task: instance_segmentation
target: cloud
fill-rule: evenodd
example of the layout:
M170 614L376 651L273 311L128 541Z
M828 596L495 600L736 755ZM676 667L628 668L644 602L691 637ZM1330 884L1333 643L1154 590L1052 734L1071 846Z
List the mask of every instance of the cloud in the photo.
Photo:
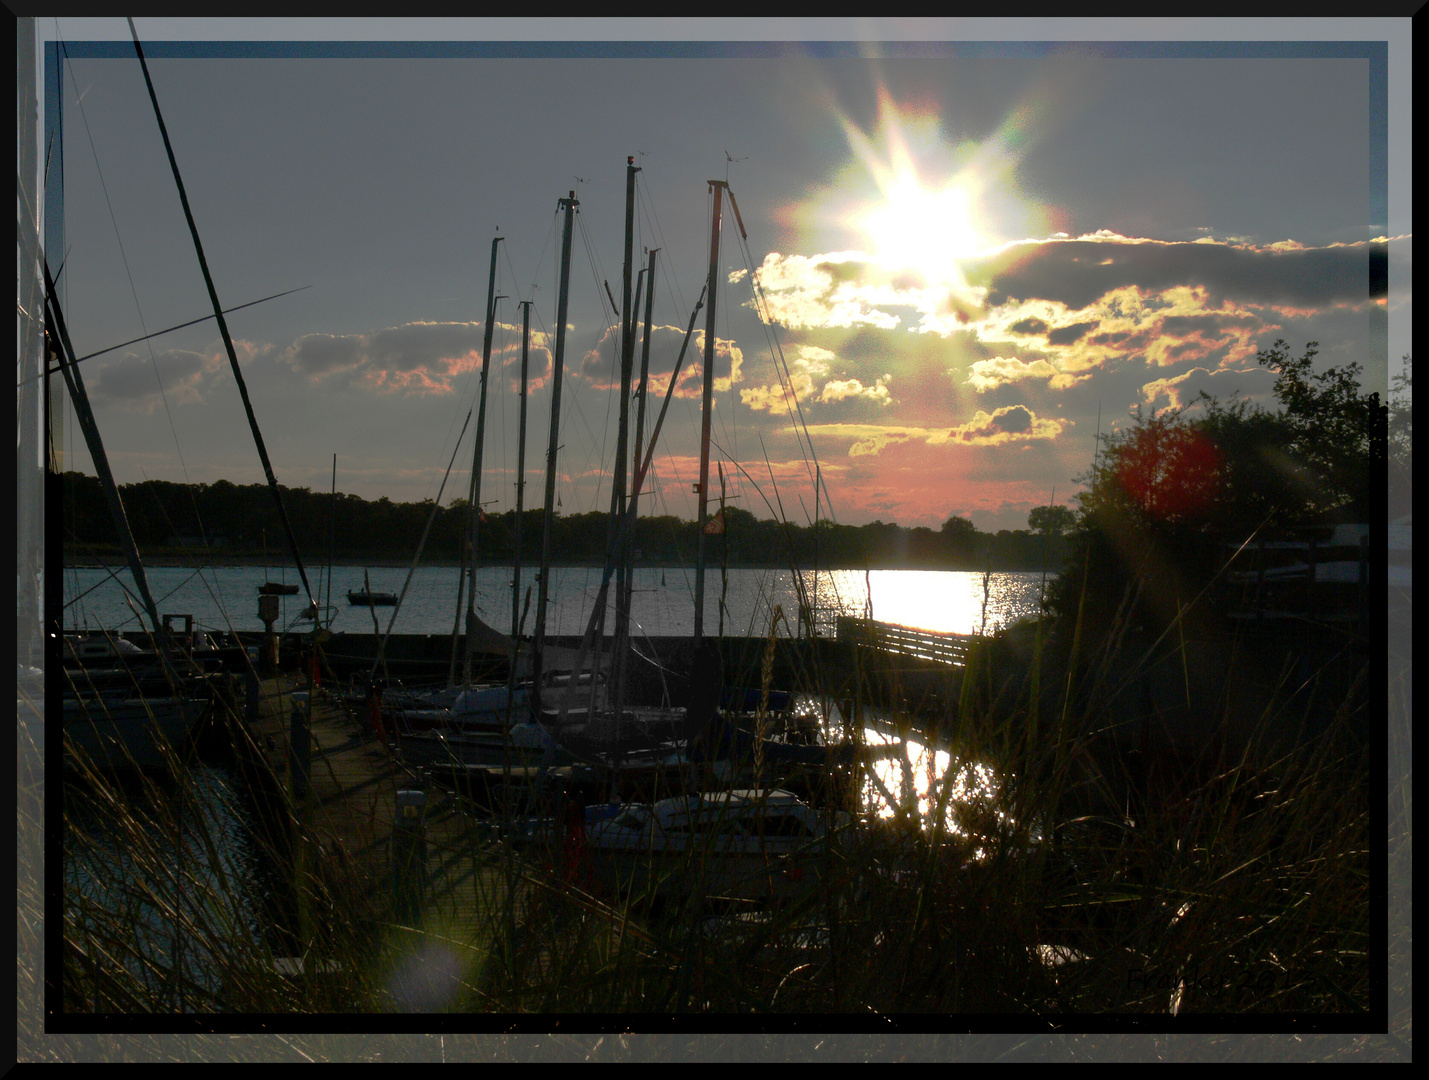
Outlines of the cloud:
M906 425L841 423L808 425L809 435L823 443L848 441L848 456L854 458L878 455L887 447L917 442L932 447L954 445L1005 445L1011 443L1055 438L1067 427L1068 421L1038 418L1033 411L1022 404L996 409L991 415L979 409L969 423L950 429Z
M1081 310L1112 291L1127 287L1156 292L1177 287L1204 287L1213 307L1230 296L1243 303L1286 303L1313 307L1368 300L1370 255L1383 251L1385 245L1369 242L1313 248L1287 242L1261 246L1203 239L1189 242L1167 242L1127 238L1104 230L1075 240L1030 241L1009 245L992 256L967 266L968 281L986 287L988 304L996 308L1012 300L1047 299Z
M1048 324L1035 317L1029 317L1012 324L1009 328L1013 333L1031 335L1045 335L1049 329Z
M315 384L344 377L347 383L383 393L400 392L426 394L452 392L452 377L480 366L483 337L481 323L443 323L413 322L365 334L340 335L312 334L300 337L278 355L280 361Z
M620 365L619 330L618 325L608 325L594 345L581 356L577 369L581 377L600 387L608 387L618 382ZM638 379L638 370L631 376Z
M990 359L976 361L971 365L966 383L981 393L1009 383L1031 379L1047 379L1054 388L1063 388L1056 384L1070 385L1088 376L1074 377L1065 377L1048 361L1041 359L1026 363L1015 357L1008 358L997 356Z
M890 376L886 374L876 379L875 386L865 387L859 379L832 380L825 384L816 400L825 403L837 402L852 398L860 398L873 401L886 406L891 400L887 384Z
M924 297L925 289L911 288L912 281L906 276L895 279L861 252L841 252L809 257L770 252L755 273L769 320L791 329L869 325L892 330L901 324L902 318L884 308L898 306L917 308L920 304L939 304Z
M1370 310L1370 260L1385 257L1383 240L1312 248L1290 242L1258 245L1242 240L1157 241L1131 238L1104 230L1077 238L1021 241L964 263L967 286L930 288L917 274L891 275L862 252L846 251L817 255L769 255L756 273L768 299L770 317L791 329L860 328L864 332L902 328L947 339L962 334L994 353L994 362L970 372L969 384L980 390L1035 374L1047 378L1049 389L1064 389L1108 367L1139 363L1162 367L1196 365L1212 369L1241 364L1289 322ZM1013 348L1027 367L1019 369L1000 360Z
M904 425L845 423L808 424L807 430L810 436L822 444L847 442L849 457L876 455L887 446L909 442L921 442L931 446L945 444L951 440L946 429Z
M1053 439L1065 428L1065 421L1037 418L1031 410L1021 404L997 409L991 414L978 409L972 420L951 430L948 435L954 442L971 445L1005 445L1012 442L1036 439Z
M693 336L680 371L674 394L676 398L701 399L703 392L704 348L705 332L699 329ZM727 393L741 379L744 352L731 340L715 337L713 392L717 394ZM649 393L653 396L664 394L669 384L668 372L662 378L651 372ZM674 369L672 355L670 367Z
M1059 389L1080 375L1114 365L1140 362L1160 366L1194 361L1209 367L1238 363L1254 355L1260 340L1284 327L1279 313L1226 299L1216 308L1204 288L1184 286L1153 292L1130 286L1107 292L1085 308L1073 310L1054 300L1011 301L990 311L971 329L978 339L993 348L1012 344L1025 353L1043 353L1067 378L1048 384Z
M1075 342L1099 325L1097 321L1092 320L1054 328L1046 333L1046 340L1049 345L1067 345Z
M315 333L299 337L286 351L283 358L293 370L316 380L335 373L353 369L364 363L364 349L365 339L359 335L336 335Z
M741 390L741 400L750 410L767 412L772 416L786 415L790 410L793 397L804 403L832 404L850 400L866 400L882 405L891 404L891 398L888 386L891 376L887 374L877 378L873 386L866 386L859 378L831 379L819 386L816 380L828 374L837 356L833 351L816 345L807 344L799 346L798 355L789 366L789 385L771 385Z
M1188 407L1194 412L1199 408L1196 404L1199 393L1203 391L1213 397L1223 400L1243 396L1268 400L1272 396L1274 374L1259 365L1246 368L1225 368L1212 370L1202 367L1194 367L1179 375L1153 379L1143 384L1140 389L1142 402L1150 406L1157 412Z
M552 353L544 341L544 336L533 332L527 350L527 382L528 394L545 386L552 375ZM511 392L519 394L521 383L521 346L519 340L508 346L500 354L500 369L507 381L507 385ZM493 363L497 362L494 355Z
M1194 377L1199 381L1203 381L1211 373L1204 368L1196 367L1178 376L1152 380L1142 385L1143 400L1159 413L1163 408L1178 409L1184 404L1183 393L1187 390L1186 383ZM1158 403L1164 398L1167 403L1163 406Z
M132 413L152 414L166 403L170 406L202 404L206 380L227 367L226 357L215 354L206 355L188 350L171 349L156 354L152 359L131 353L96 369L85 364L86 391L95 405L111 405ZM242 343L235 343L236 351L249 352Z
M368 363L398 371L448 376L480 366L483 341L483 329L480 323L439 323L415 322L381 330L367 338L365 353Z

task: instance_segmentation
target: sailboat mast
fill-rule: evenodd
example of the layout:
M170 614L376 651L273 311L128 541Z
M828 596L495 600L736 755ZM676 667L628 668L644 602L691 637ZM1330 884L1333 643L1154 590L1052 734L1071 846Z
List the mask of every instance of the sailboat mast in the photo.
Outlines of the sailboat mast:
M559 200L558 206L564 210L564 219L556 333L553 358L552 399L545 491L541 553L531 690L534 708L539 711L541 694L542 654L544 644L549 587L550 551L554 512L560 402L567 315L574 210L579 204L572 189L567 198Z
M468 535L470 547L469 577L467 583L466 610L466 639L463 654L463 683L470 686L472 653L475 636L475 619L474 604L481 481L489 364L493 334L496 297L494 293L498 247L503 237L493 237L491 248L488 291L483 340L483 359L480 380L479 402L471 487L472 497L468 510Z
M121 495L115 482L78 366L73 359L74 353L47 261L43 267L46 291L46 328L55 352L98 477L104 492L116 534L124 550L131 574L153 628L154 645L176 694L178 684L169 653L169 646L127 518Z
M626 511L627 495L627 457L629 446L629 406L634 354L634 339L631 328L635 178L639 170L632 156L627 158L625 222L621 323L621 392L615 467L612 480L612 508L610 530L613 539ZM619 707L623 678L625 644L629 631L629 609L627 600L628 560L628 533L624 533L616 549L617 575L615 635L614 651L616 703Z
M129 27L172 172L220 333L230 364L230 369L241 398L264 471L297 571L310 607L315 602L275 475L256 418L228 328L204 252L146 62L133 22L130 17Z
M519 635L519 599L522 564L522 522L524 507L525 465L530 309L532 301L521 301L523 315L520 394L519 401L518 453L515 504L511 637L515 642Z
M705 538L708 510L709 449L710 444L717 291L722 195L727 185L723 181L711 180L709 184L714 195L707 290L709 299L704 345L701 442L700 453L700 477L698 486L697 553L695 588L694 644L698 649L703 637Z
M645 320L642 346L641 369L639 387L637 391L638 403L636 418L633 458L634 467L638 469L643 450L643 438L648 387L648 372L656 256L657 248L649 251L649 264L646 274L648 282L645 297ZM633 573L626 581L624 605L628 616L633 588ZM631 494L629 512L632 519L636 516L640 490L636 489Z

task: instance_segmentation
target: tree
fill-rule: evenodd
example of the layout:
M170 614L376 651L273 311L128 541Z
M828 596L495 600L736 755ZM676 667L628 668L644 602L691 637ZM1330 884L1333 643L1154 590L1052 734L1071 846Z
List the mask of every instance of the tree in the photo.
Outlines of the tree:
M1076 515L1069 507L1058 505L1036 506L1028 513L1028 528L1037 533L1047 532L1055 536L1070 532L1076 521Z
M975 552L979 535L979 531L970 519L962 516L952 516L941 525L941 538L945 552L954 559L965 561L971 558Z
M1290 435L1287 454L1303 468L1312 488L1303 494L1310 516L1333 516L1340 520L1363 520L1368 509L1371 439L1378 413L1383 409L1377 394L1361 395L1358 381L1363 369L1358 362L1313 374L1313 359L1317 354L1318 342L1309 342L1302 357L1292 358L1285 342L1279 339L1268 349L1258 351L1257 362L1278 374L1273 392L1283 407Z
M1392 378L1388 425L1388 451L1390 475L1390 515L1395 518L1412 511L1412 360L1409 353L1404 358L1404 370Z
M1074 616L1081 604L1090 629L1104 629L1125 595L1142 596L1136 619L1160 628L1203 588L1223 560L1224 545L1302 525L1365 521L1372 495L1372 437L1384 409L1377 396L1360 394L1358 363L1313 373L1317 344L1311 341L1301 357L1291 357L1283 340L1257 355L1258 362L1276 373L1275 394L1283 409L1273 412L1238 398L1224 404L1202 393L1199 417L1182 408L1151 416L1136 410L1130 428L1103 436L1103 448L1094 467L1080 479L1088 485L1079 499L1078 531L1067 568L1052 595L1053 609Z

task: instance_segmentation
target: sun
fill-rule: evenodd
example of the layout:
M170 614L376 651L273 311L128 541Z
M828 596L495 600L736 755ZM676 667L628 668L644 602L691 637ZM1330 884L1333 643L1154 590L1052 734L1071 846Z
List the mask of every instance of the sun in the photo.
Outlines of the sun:
M846 117L840 116L853 158L843 179L851 186L863 187L871 178L875 190L856 205L845 204L840 220L860 236L869 256L892 275L917 274L928 288L965 285L961 265L968 259L1001 243L983 194L1005 169L1005 156L997 138L981 143L967 140L954 144L946 135L936 113L900 106L881 89L877 130L867 133Z
M882 201L856 214L854 222L869 242L869 254L891 273L917 272L929 286L963 283L961 262L992 245L993 239L980 226L977 193L973 185L958 177L941 188L925 188L916 172L909 169L895 175L882 189Z

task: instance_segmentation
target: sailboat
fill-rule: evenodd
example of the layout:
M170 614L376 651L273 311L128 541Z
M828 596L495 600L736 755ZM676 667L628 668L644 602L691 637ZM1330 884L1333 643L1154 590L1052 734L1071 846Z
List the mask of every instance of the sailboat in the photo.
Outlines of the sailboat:
M704 634L705 537L715 532L709 508L709 461L722 197L727 194L743 234L743 224L727 182L712 180L713 207L708 278L702 300L707 296L703 375L697 559L695 570L694 653L685 708L643 709L624 706L621 679L614 676L615 702L605 710L574 706L571 694L557 695L558 702L541 705L537 714L562 747L617 774L643 770L682 774L686 780L749 777L757 785L773 776L854 764L853 745L823 746L804 729L786 740L770 737L775 714L792 709L792 695L785 691L763 691L752 704L758 721L754 732L737 727L725 710L748 711L748 693L724 703L723 667L716 641ZM612 536L603 582L581 646L582 656L590 648L612 572L624 564L621 543L634 516L635 505L665 413L663 407L642 467L635 472L631 506L620 512L622 472L616 468ZM618 592L615 657L627 656L621 630L628 627L627 588ZM623 397L628 398L629 350L624 352L622 367ZM673 389L684 354L683 347L669 382ZM624 313L627 343L633 339L627 307ZM701 305L697 304L686 338L686 346ZM629 288L629 249L627 245L626 296Z
M158 614L98 429L69 336L52 274L42 255L37 258L45 283L45 329L50 349L56 358L81 427L144 610L152 626L153 662L141 666L115 646L118 664L110 666L75 653L64 689L65 762L105 768L148 767L166 763L198 723L209 695L205 675ZM130 21L135 50L147 86L219 330L296 569L312 608L311 592L275 476L257 422L193 217L139 39ZM192 647L199 647L203 634L192 637Z
M404 755L417 762L483 766L546 756L553 747L549 735L529 723L531 684L528 674L532 652L522 655L516 604L519 591L519 536L513 586L513 634L505 635L482 620L475 610L475 580L488 376L497 297L495 293L498 246L503 238L495 237L492 242L472 476L469 490L467 536L458 593L458 609L452 637L452 655L448 686L440 691L398 693L388 698L387 705L396 730L402 731ZM559 649L542 649L547 665L565 669L556 679L599 688L600 680L590 672L575 673L572 656ZM503 659L509 676L503 683L472 682L473 659L476 654ZM526 375L529 347L529 301L523 321L521 415L518 474L524 478ZM518 484L517 522L519 530L523 498ZM465 600L465 635L458 634ZM553 415L553 430L558 418L558 406Z
M606 560L602 581L579 648L575 671L585 670L586 659L593 652L606 607L612 577L617 576L615 633L608 673L607 701L577 695L577 686L547 687L538 675L547 658L543 655L545 584L555 472L557 397L553 415L547 474L547 533L543 539L542 590L535 647L536 678L534 712L537 720L567 752L586 762L621 772L642 763L648 766L675 762L693 724L706 713L705 703L692 700L686 707L640 706L626 703L625 670L630 658L627 538L638 508L638 497L653 456L654 448L704 296L696 304L643 464L635 471L628 498L626 487L630 398L634 351L634 322L631 317L635 175L640 171L631 156L627 160L626 221L621 318L621 405ZM562 272L561 314L558 318L553 393L558 396L562 369L564 313L568 287L570 213L575 203L572 191L568 204ZM648 344L654 261L652 252L647 298L645 366L648 372ZM718 679L718 656L708 658L696 668ZM643 425L643 395L639 425Z
M46 338L63 374L135 583L153 627L155 650L144 650L114 635L61 638L68 652L63 656L63 761L66 769L148 769L164 766L170 754L182 748L202 716L210 696L201 674L181 671L155 605L77 364L48 265L44 266Z

